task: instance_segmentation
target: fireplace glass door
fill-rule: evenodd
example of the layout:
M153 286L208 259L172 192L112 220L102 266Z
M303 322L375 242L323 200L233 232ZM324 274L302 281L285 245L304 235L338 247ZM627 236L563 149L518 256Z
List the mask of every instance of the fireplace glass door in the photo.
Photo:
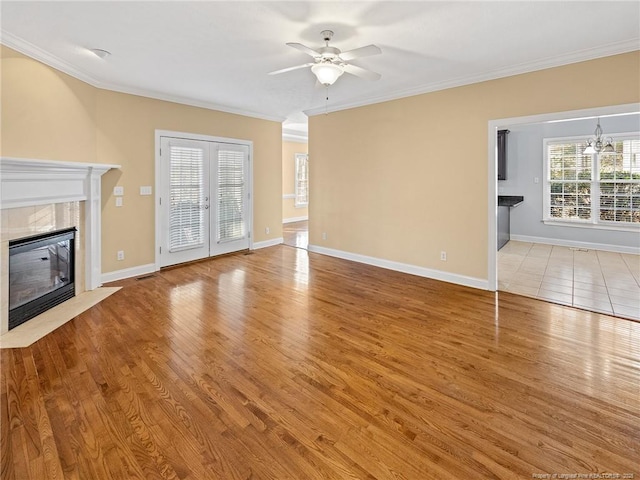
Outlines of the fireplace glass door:
M75 228L72 228L12 241L9 246L9 328L12 328L75 295L74 272L74 248Z

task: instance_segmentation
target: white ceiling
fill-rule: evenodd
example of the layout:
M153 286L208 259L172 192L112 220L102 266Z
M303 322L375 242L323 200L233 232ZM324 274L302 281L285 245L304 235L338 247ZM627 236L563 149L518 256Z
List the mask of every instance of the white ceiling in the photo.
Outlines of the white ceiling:
M2 43L99 87L283 121L292 133L305 130L306 115L345 108L553 66L640 49L640 1L587 1L435 2L413 1L298 2L214 1L189 2L47 1L16 2L3 0L0 5ZM266 75L271 71L311 61L310 57L284 44L297 41L315 49L323 45L319 32L327 28L336 32L331 44L344 51L373 43L382 48L382 55L356 59L352 63L383 74L381 80L373 83L345 74L329 90L329 99L308 68L274 76ZM91 48L107 49L113 55L102 60L87 51Z

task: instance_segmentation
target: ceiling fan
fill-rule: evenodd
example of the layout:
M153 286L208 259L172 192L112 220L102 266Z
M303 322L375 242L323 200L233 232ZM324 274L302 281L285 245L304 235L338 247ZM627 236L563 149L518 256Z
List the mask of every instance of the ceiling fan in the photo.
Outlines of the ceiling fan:
M329 42L333 36L334 32L330 30L323 30L321 34L325 42L325 46L315 50L299 43L287 43L287 45L297 49L313 57L314 62L304 64L275 71L269 73L269 75L275 75L303 68L310 67L312 71L316 76L319 82L326 86L332 85L344 72L357 76L364 79L374 81L381 78L380 74L346 62L359 57L375 55L382 53L380 48L373 44L343 52L337 48L329 46Z

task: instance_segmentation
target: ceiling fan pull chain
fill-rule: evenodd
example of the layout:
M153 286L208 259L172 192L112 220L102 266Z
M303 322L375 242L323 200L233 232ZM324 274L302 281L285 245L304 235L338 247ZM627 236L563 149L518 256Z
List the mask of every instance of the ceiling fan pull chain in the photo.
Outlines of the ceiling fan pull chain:
M329 91L329 85L326 85L326 90L325 107L325 115L328 115L328 109Z

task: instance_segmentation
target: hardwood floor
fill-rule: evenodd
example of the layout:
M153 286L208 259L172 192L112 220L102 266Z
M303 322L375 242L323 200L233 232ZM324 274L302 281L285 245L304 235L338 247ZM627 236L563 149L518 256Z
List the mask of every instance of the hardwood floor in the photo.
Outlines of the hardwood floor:
M583 474L608 473L640 477L640 323L574 309L508 293L492 293L416 277L277 245L248 255L234 255L166 270L147 278L113 283L124 288L28 348L1 350L1 479L19 479L417 479L535 478L536 474Z
M308 247L308 221L302 221L283 224L283 242L285 245L307 249Z

